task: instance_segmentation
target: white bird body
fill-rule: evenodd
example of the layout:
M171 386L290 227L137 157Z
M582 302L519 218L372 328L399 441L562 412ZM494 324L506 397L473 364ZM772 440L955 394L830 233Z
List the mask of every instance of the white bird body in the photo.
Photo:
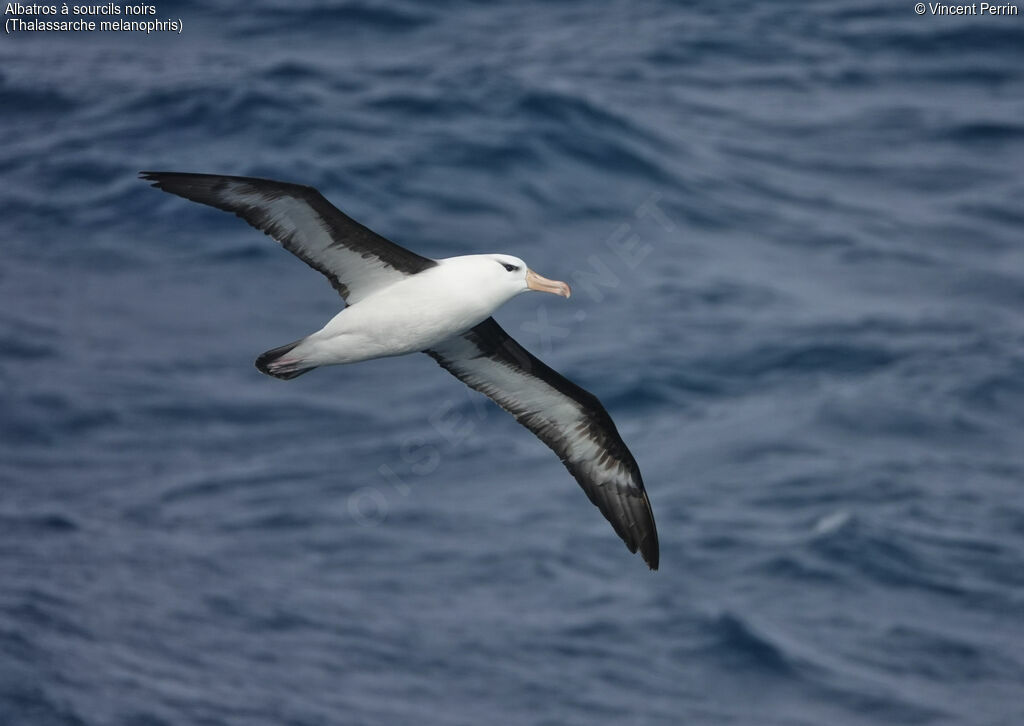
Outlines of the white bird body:
M350 219L311 187L257 178L168 172L143 172L141 176L165 191L236 214L323 274L348 305L321 329L301 340L264 352L254 361L259 371L287 381L316 368L422 351L468 386L488 396L551 448L632 552L639 551L652 570L659 566L659 545L654 519L639 468L599 400L534 357L502 329L491 316L505 302L530 289L570 297L568 284L547 279L530 270L520 258L498 254L461 256L438 260L423 257L388 240Z
M372 293L358 302L343 309L320 330L307 337L277 363L285 365L301 362L307 366L321 366L350 363L426 350L451 337L463 333L483 321L508 300L529 289L526 281L527 267L520 259L506 255L469 255L438 260L438 265L419 274L403 278ZM508 273L503 264L510 264L520 269L513 273Z

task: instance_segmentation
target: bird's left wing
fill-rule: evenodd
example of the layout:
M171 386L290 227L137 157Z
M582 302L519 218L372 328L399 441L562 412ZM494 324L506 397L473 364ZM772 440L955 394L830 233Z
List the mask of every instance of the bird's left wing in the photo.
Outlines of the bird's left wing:
M528 352L501 328L492 317L463 334L450 338L426 352L443 367L470 387L487 395L529 429L558 455L593 503L597 506L632 552L639 551L651 569L658 569L659 544L653 515L637 464L619 435L611 418L597 398L559 374Z
M376 290L436 265L436 261L416 254L386 239L342 213L312 187L258 178L171 172L140 172L140 176L160 189L206 205L234 213L275 240L309 265L326 276L347 303L352 304Z

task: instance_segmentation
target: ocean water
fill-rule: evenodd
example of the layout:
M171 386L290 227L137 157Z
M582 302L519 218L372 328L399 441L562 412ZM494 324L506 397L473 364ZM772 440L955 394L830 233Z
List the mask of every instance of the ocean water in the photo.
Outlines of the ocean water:
M1009 725L1024 721L1024 17L919 17L909 2L488 3L303 2L158 2L159 15L183 19L182 34L15 34L0 39L0 205L4 219L0 295L0 720L5 725L522 724ZM256 354L315 330L340 309L338 297L316 273L232 216L157 192L135 177L143 169L249 174L314 184L343 210L399 243L432 257L504 250L576 288L572 299L520 296L496 316L528 349L602 398L643 470L660 531L663 567L654 574L630 554L552 454L510 418L420 355L320 370L289 383L266 378L251 365Z

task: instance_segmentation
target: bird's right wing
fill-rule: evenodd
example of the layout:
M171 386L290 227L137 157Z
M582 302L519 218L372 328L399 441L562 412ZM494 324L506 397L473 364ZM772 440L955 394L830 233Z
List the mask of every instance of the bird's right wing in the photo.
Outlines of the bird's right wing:
M436 261L416 254L378 235L341 212L312 187L258 178L170 172L141 172L140 176L155 187L191 200L234 213L275 240L309 265L326 276L347 303L352 304L376 290L436 265Z
M450 338L426 352L443 367L470 387L487 395L529 429L556 453L593 503L597 506L632 552L639 551L651 569L658 569L659 545L653 514L636 461L620 437L612 420L597 398L559 374L528 352L501 328L492 317L463 334Z

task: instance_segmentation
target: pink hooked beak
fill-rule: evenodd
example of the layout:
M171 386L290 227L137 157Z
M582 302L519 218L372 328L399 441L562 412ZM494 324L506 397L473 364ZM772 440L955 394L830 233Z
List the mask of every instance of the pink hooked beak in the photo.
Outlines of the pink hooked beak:
M564 282L548 279L536 273L528 268L526 276L527 287L532 290L557 294L569 299L571 294L571 290L568 284Z

